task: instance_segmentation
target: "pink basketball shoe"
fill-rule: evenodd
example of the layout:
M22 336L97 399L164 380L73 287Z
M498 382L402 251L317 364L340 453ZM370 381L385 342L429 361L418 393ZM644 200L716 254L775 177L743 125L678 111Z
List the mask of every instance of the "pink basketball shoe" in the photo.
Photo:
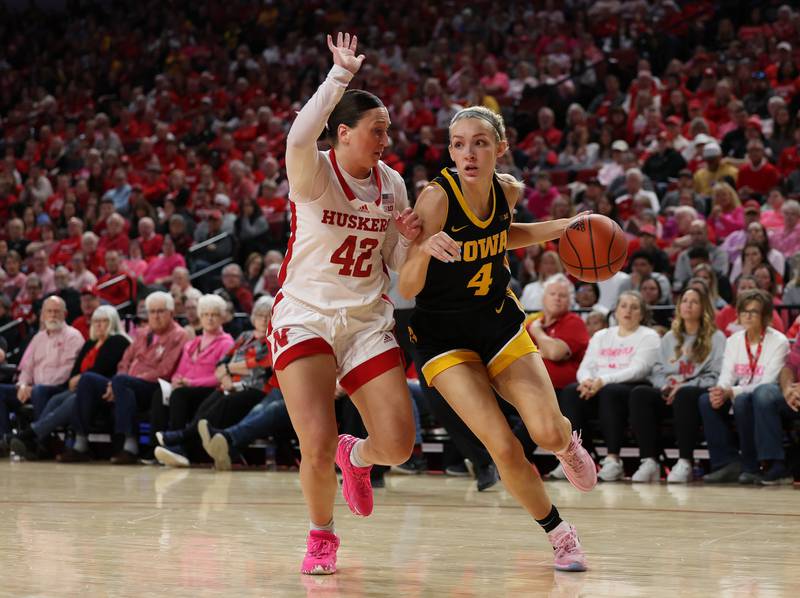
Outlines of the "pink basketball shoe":
M343 475L342 488L342 494L351 511L356 515L365 517L371 515L373 508L373 493L370 478L371 466L365 467L355 467L350 460L350 454L359 439L350 435L344 434L339 436L338 446L335 460Z
M334 533L325 531L315 530L310 530L307 540L307 551L302 563L301 573L308 575L329 575L336 572L336 556L340 541Z
M548 538L554 550L555 556L555 568L560 571L581 572L587 569L584 552L583 551L575 528L568 523L562 521L555 529L548 534Z
M595 463L582 444L581 438L577 432L573 432L570 443L566 449L556 455L563 468L564 473L573 486L579 490L585 492L592 490L597 485L597 471Z

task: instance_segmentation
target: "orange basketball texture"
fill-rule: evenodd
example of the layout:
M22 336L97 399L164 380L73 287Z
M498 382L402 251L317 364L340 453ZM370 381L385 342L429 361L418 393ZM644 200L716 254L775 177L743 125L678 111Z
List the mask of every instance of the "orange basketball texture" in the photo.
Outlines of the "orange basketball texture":
M603 281L611 277L624 266L627 256L628 241L617 223L607 217L597 214L591 214L587 216L579 216L573 219L562 234L559 243L559 255L565 269L572 275L581 280L591 282Z

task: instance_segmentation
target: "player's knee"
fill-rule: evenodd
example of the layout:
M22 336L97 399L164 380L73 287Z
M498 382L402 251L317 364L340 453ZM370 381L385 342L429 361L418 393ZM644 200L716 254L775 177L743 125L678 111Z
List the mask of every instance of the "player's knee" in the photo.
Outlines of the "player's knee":
M541 447L546 450L557 451L564 449L569 444L571 435L571 427L567 418L560 417L548 422L543 422L541 426L537 426L537 428L533 434L533 440Z
M315 443L317 442L302 447L302 462L313 469L322 471L326 471L332 468L335 461L336 450L337 446L336 443Z
M382 464L389 465L397 465L406 462L410 457L413 451L415 437L413 429L410 433L401 432L384 437L374 445L381 458Z

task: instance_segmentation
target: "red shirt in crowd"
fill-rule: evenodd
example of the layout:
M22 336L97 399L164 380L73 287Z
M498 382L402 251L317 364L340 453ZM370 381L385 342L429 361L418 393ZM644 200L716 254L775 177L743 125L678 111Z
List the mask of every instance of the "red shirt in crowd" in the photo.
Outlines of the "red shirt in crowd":
M737 188L750 187L756 194L765 195L772 189L780 184L781 177L780 173L776 167L765 160L760 167L755 168L748 162L742 165L739 171L737 179Z
M548 326L543 326L543 331L551 337L565 342L569 346L570 354L566 359L558 361L542 359L555 389L559 389L575 382L578 369L585 353L590 338L585 323L579 315L568 312ZM527 326L530 334L530 327L532 323Z

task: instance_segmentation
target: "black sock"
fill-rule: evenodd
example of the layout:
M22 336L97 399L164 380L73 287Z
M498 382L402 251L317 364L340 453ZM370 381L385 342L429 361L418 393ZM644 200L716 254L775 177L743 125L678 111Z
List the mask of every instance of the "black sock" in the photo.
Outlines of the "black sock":
M548 533L555 529L562 521L560 517L559 513L555 505L552 505L550 513L544 518L540 520L538 519L536 520L539 525L544 529L545 533Z

